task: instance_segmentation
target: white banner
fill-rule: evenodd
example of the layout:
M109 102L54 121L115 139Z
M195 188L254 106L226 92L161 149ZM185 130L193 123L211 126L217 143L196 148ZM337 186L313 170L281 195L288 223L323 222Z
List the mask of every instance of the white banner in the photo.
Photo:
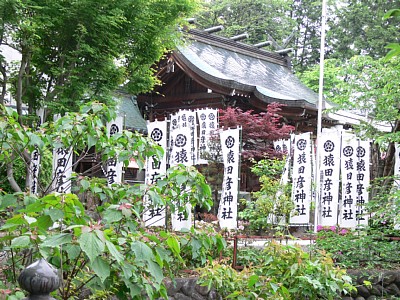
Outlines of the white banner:
M29 185L29 189L31 194L36 195L38 194L39 176L41 158L39 148L35 147L31 154L30 166L29 167L30 177L29 175L30 181L28 185ZM38 121L36 126L38 131L43 123L44 115L44 109L42 108L38 110L37 110L36 114L38 118Z
M61 147L53 149L53 186L56 193L70 193L71 189L72 163L73 155L73 151L72 147L68 149ZM60 115L54 115L53 119L55 123L60 117Z
M108 185L111 185L115 183L121 183L122 181L122 173L123 163L118 161L117 157L113 158L109 158L108 162L107 163L106 178L107 178ZM120 116L117 116L116 119L111 122L107 123L107 131L110 137L118 133L122 133L124 120L124 117Z
M190 130L189 140L190 144L190 151L188 152L188 156L191 163L191 165L195 165L197 161L198 152L197 137L198 136L197 129L196 112L188 110L184 110L180 111L180 120L179 127L182 128L186 128Z
M310 132L295 136L293 160L292 191L292 197L295 207L295 214L291 216L290 221L291 224L309 224L310 218L310 206L312 194L311 195L312 179L311 147Z
M60 147L53 150L53 168L54 188L55 192L60 193L70 193L71 189L72 164L73 153L72 148L67 149Z
M358 144L356 136L353 134L342 132L341 162L342 193L341 201L339 223L340 227L351 228L355 228L357 223L356 220L356 200L357 196L356 189L357 184L356 171L356 163L357 159L356 155L356 151Z
M192 163L189 156L191 147L190 134L191 130L187 127L185 128L177 128L170 132L171 140L173 144L171 148L170 159L173 163L171 166L181 164L191 167ZM191 225L191 220L192 216L191 209L191 204L186 204L187 217L181 212L177 212L172 214L171 219L173 231L174 230L178 231L184 229L190 229Z
M237 214L239 173L240 147L240 132L241 128L237 128L235 129L231 129L220 131L220 136L224 166L224 174L222 192L218 214L219 223L221 228L233 229L237 229Z
M200 131L199 132L199 157L197 163L202 164L206 164L207 160L203 158L205 154L210 152L209 142L210 136L213 131L217 130L219 125L218 118L218 109L207 108L205 109L199 109L196 111L199 122Z
M153 157L148 158L146 162L146 173L145 182L148 186L156 183L159 176L166 173L167 165L167 153L165 152L161 160L157 160ZM167 121L155 121L147 124L148 134L150 138L159 145L165 150L167 149ZM150 207L147 197L144 201L146 207L144 215L145 226L164 226L166 213L165 212L165 207Z
M327 131L321 133L319 144L320 150L320 158L319 163L321 176L320 189L321 193L319 207L319 225L326 226L337 226L339 195L340 169L340 153L341 139L340 132L335 130L333 131Z
M370 141L360 141L359 139L356 151L357 162L356 160L356 173L357 183L356 190L357 194L356 203L356 215L357 225L368 225L368 219L369 217L365 210L365 206L369 199L369 193L368 193L370 178Z
M395 187L400 188L400 146L397 142L395 145L395 160L394 175L396 179L395 179L394 183Z
M31 194L36 195L38 194L39 174L40 164L41 158L39 150L36 146L35 148L31 154L30 167L29 165L30 179L31 180L29 185Z

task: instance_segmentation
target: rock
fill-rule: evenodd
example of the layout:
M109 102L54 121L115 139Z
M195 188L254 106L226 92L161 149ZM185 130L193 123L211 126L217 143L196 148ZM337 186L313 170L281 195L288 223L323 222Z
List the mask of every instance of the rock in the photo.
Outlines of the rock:
M217 293L215 290L211 290L208 295L208 298L206 299L211 300L218 300L222 299Z
M381 296L385 295L384 294L384 289L381 285L377 284L375 284L372 286L371 293L372 295Z
M191 300L193 299L181 293L177 293L174 295L174 299L177 300Z
M386 288L386 290L389 295L400 296L400 290L398 286L397 288L397 285L393 283L389 285Z
M357 287L358 295L359 295L367 299L371 296L371 294L368 288L364 286L359 286Z
M169 296L173 295L179 291L185 282L185 280L181 278L177 278L174 282L170 280L165 280L164 283L166 287L167 291L167 293Z
M195 288L195 289L200 295L207 296L209 292L209 290L207 286L196 285Z
M189 278L191 279L186 279L186 280L183 284L180 290L183 294L187 296L191 296L195 291L195 287L197 280L196 278Z
M384 286L388 286L394 282L396 281L397 277L397 272L393 271L388 271L383 274L383 276L382 281Z

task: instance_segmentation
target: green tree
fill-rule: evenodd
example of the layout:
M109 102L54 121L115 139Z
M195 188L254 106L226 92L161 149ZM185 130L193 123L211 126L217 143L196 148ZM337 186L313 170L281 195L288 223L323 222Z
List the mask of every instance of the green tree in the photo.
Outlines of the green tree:
M352 0L348 1L336 1L335 8L333 12L334 16L328 24L327 40L329 56L330 58L349 59L356 55L364 54L376 58L382 58L386 53L385 46L389 43L398 42L399 30L395 20L391 19L387 19L383 20L385 13L399 5L399 1L395 0L388 1L380 0Z
M106 299L106 296L117 295L119 299L142 299L147 295L151 300L161 296L166 297L166 291L162 282L165 273L173 275L173 257L184 263L180 253L181 241L176 235L162 231L156 234L147 232L142 223L144 212L151 207L143 204L143 197L147 195L154 205L167 206L169 210L183 212L186 202L210 209L211 201L211 191L204 178L194 167L185 167L181 165L170 169L154 184L118 185L108 186L105 181L78 176L72 178L73 193L55 194L48 187L44 187L40 197L21 190L17 193L0 192L0 213L2 217L2 225L0 229L0 250L6 254L6 263L3 269L7 284L16 283L16 275L31 261L41 257L45 258L59 269L63 275L64 283L58 292L57 298L66 300L79 297L79 293L84 287L92 291L94 299ZM146 157L161 157L163 150L150 139L139 134L125 131L109 136L104 129L106 122L111 120L116 115L102 103L94 102L82 106L79 113L68 113L53 124L44 124L39 131L21 127L18 121L18 114L11 109L4 109L0 118L0 162L6 162L24 154L22 149L26 149L30 152L37 147L43 157L47 151L57 147L80 149L87 149L94 147L104 162L110 157L116 157L126 165L133 157L142 168ZM219 249L224 245L220 237L206 241L211 249ZM90 196L101 200L89 211L85 206ZM204 248L202 252L197 248L192 250L194 258L201 257L203 261L208 253ZM193 234L195 244L203 244L203 239ZM192 242L191 237L183 239L183 245ZM105 291L104 298L100 298L101 291ZM80 200L76 194L84 195Z
M49 1L37 0L0 0L0 46L10 47L20 54L20 60L13 65L5 60L4 55L0 52L1 95L0 104L4 104L5 89L8 85L16 101L18 115L22 116L23 104L27 105L29 112L33 113L36 108L45 106L54 113L76 110L80 104L90 99L95 99L108 102L110 93L123 84L129 92L135 93L147 91L157 82L151 70L151 65L173 46L178 22L191 13L195 7L197 1L183 0L127 0L115 1L99 0L63 1L53 0Z
M31 119L25 117L25 106L29 115L34 115L37 108L44 107L47 111L46 115L76 111L80 105L91 100L97 100L112 105L111 93L121 86L133 94L150 90L158 82L151 69L152 64L160 59L163 54L174 45L180 21L196 8L196 1L184 0L126 0L116 1L96 0L64 1L53 0L49 1L37 0L0 0L0 105L5 103L6 92L10 93L15 101L20 124L31 125ZM20 156L18 152L10 155L10 159L6 161L7 176L14 190L20 190L14 178L14 157ZM7 61L4 54L10 49L19 54L19 59L14 62ZM22 152L23 165L29 166L30 156L26 148L13 150Z
M242 42L253 44L269 40L273 42L272 46L268 49L276 50L287 45L290 41L284 41L291 33L295 25L288 12L290 8L291 1L285 0L264 1L260 0L213 0L204 4L203 9L196 17L197 21L199 27L204 29L219 25L224 25L224 30L218 33L226 37L230 37L247 32L250 37Z

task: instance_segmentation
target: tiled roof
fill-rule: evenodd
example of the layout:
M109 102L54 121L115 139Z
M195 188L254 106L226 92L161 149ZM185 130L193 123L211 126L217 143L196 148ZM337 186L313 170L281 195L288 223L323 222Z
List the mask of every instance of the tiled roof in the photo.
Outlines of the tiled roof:
M199 76L227 88L231 88L234 94L234 90L249 92L253 93L256 97L267 103L273 102L277 102L292 106L308 108L316 110L318 102L318 95L306 86L295 76L287 65L287 61L285 57L277 53L265 51L254 46L232 41L227 38L219 37L214 35L192 30L185 44L179 45L177 55L180 60Z

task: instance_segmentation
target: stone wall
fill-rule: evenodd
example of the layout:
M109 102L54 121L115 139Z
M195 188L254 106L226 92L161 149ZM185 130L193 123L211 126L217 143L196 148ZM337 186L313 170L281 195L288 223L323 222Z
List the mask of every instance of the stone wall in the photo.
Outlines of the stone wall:
M341 300L364 300L387 299L395 299L400 298L400 270L394 271L378 271L374 270L364 271L348 270L347 272L353 279L353 284L358 289L350 295L343 295ZM218 295L214 289L208 290L208 288L197 284L197 278L193 277L194 278L176 278L176 286L169 280L165 281L169 298L169 300L221 300L222 298ZM369 281L372 286L366 286L363 281Z
M349 296L343 296L341 300L364 300L387 299L398 299L400 296L400 270L395 271L363 270L358 271L354 270L348 270L347 272L353 279L353 285L355 285L358 291L353 293ZM371 286L366 286L363 281L369 281L371 284Z
M201 286L197 284L197 278L175 278L176 284L175 286L170 280L166 280L165 283L169 299L170 300L218 300L222 299L216 292L213 288L209 291L207 287Z

